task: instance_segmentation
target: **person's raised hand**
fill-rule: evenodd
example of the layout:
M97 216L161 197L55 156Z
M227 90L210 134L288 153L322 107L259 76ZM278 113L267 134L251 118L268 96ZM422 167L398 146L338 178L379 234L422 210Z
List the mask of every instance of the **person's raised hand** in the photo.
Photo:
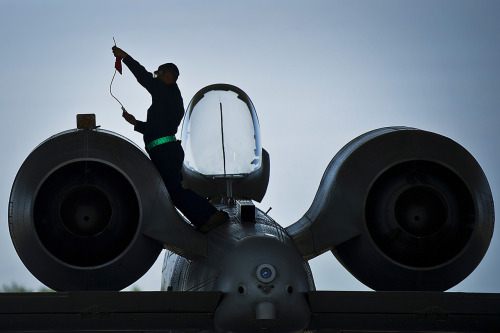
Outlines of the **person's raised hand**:
M115 57L118 57L123 59L127 57L129 55L126 52L116 46L113 46L112 49L113 53Z

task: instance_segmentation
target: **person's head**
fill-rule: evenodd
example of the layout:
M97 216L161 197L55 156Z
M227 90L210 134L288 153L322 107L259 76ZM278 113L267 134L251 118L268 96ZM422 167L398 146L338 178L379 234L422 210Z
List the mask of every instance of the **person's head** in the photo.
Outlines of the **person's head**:
M154 72L155 76L160 80L168 84L174 83L176 82L179 75L179 71L176 65L172 63L167 63L159 66L157 71Z

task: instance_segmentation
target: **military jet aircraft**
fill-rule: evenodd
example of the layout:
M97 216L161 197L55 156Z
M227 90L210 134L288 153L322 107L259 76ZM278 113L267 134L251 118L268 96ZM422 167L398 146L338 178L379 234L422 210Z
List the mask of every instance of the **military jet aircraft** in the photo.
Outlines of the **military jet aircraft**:
M203 304L204 295L219 294L208 327L204 326L206 316L192 317L187 329L226 332L297 332L307 330L334 331L343 325L341 320L334 323L321 319L321 313L335 312L331 294L317 294L308 260L330 251L354 277L377 292L356 299L381 313L389 300L401 308L402 298L436 300L435 292L449 289L467 277L477 266L486 252L493 234L494 216L493 200L488 182L479 164L463 147L449 138L419 129L404 127L380 128L361 135L347 144L333 157L324 174L313 202L301 219L285 228L253 204L263 199L269 181L270 157L262 145L258 118L250 98L240 88L227 84L214 84L201 89L192 99L186 111L181 137L186 156L183 167L183 185L210 199L216 206L230 214L230 221L207 234L200 233L175 209L157 171L142 149L118 134L91 126L55 134L35 148L20 168L13 185L9 203L9 226L12 240L20 258L33 275L50 288L62 292L87 291L119 291L139 279L153 264L162 250L166 248L161 284L164 297L175 296L184 310ZM351 329L370 330L350 317ZM402 330L402 324L389 320L386 328ZM164 328L181 329L178 322ZM378 321L372 328L383 331ZM425 324L426 329L444 328ZM432 314L439 317L440 312L426 309ZM481 323L474 322L473 326L481 330ZM456 304L466 302L455 297Z

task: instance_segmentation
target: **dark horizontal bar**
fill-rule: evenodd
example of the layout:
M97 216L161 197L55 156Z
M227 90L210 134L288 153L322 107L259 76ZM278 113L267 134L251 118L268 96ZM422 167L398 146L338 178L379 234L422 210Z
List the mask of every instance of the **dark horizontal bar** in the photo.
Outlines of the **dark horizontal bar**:
M318 291L308 293L312 316L308 329L324 332L356 331L373 332L500 332L500 294L457 293L437 292L341 292Z
M162 331L170 329L214 330L213 317L222 296L222 292L81 292L59 293L6 293L0 294L0 332L42 332L46 331L57 332L85 331L90 332L102 332L111 330L115 332L151 331Z
M214 331L213 321L217 307L224 295L220 292L73 292L69 293L0 293L0 332L69 332L73 331L90 332L157 332L170 330L195 331L205 330ZM341 292L318 291L307 293L311 309L311 321L308 330L326 332L500 332L500 294L421 292Z

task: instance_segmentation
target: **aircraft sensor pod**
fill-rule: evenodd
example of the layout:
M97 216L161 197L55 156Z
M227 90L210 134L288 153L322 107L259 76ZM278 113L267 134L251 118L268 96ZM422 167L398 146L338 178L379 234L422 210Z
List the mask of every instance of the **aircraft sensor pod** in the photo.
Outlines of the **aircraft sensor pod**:
M276 273L275 269L272 265L268 264L262 264L257 268L256 275L259 280L264 283L269 283L273 281L276 275Z

